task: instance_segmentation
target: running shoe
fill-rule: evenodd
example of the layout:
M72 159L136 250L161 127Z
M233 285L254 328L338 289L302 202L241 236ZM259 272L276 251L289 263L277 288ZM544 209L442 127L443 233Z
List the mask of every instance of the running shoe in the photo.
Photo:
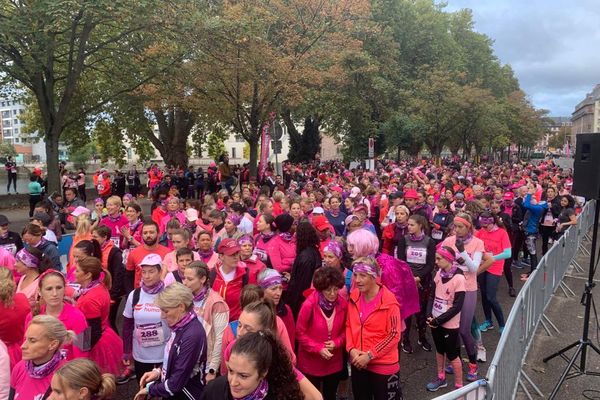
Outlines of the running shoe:
M486 362L486 348L482 345L478 345L477 348L477 361L484 363Z
M510 287L509 290L509 296L512 297L516 297L516 292L514 288L512 287Z
M432 347L425 337L421 337L423 338L419 338L418 342L417 342L425 351L430 352L432 351Z
M443 388L447 387L447 381L438 377L435 378L435 379L426 385L426 389L431 392L435 392L441 388Z
M134 370L130 367L126 367L122 375L117 378L116 381L117 385L122 385L127 383L132 380L136 379L136 374Z
M445 369L446 374L448 374L453 375L454 374L454 370L451 364L448 364Z
M469 370L466 375L466 380L470 382L474 382L474 381L478 380L478 368L476 364L470 364L469 362Z
M401 348L402 346L402 351L408 354L412 354L413 353L413 349L411 344L410 341L406 340L404 341L402 341Z
M513 261L512 266L513 267L517 269L523 269L526 267L521 263L523 262L517 261Z
M480 324L479 326L479 330L482 332L486 332L486 331L494 329L493 323L491 321L487 320Z
M498 331L501 336L503 332L505 327L504 326L500 326L498 330Z

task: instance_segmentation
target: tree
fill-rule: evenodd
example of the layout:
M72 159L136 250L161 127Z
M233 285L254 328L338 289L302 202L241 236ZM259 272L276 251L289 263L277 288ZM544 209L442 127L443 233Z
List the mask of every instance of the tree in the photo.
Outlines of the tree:
M382 126L381 131L386 140L386 146L397 151L397 159L399 162L402 152L406 152L408 155L416 157L421 149L423 144L422 135L419 131L423 128L417 124L411 117L401 113L396 113Z
M221 127L216 127L208 134L206 142L208 154L210 157L216 161L218 161L223 154L227 154L227 151L224 145L224 141L228 135Z
M6 158L10 156L14 157L18 156L15 148L13 144L6 142L1 142L0 145L0 156L4 158Z
M198 75L195 89L202 93L209 108L206 113L230 127L250 144L250 172L253 177L257 174L258 150L262 127L270 121L270 114L278 111L281 99L293 100L292 107L301 100L308 82L315 83L322 79L321 71L334 64L333 59L346 47L358 42L345 34L354 21L366 15L370 4L365 0L301 0L292 2L281 0L259 2L247 1L223 2L218 17L208 20L197 41L198 55L195 59Z
M161 65L154 61L153 52L149 50L157 32L155 26L161 26L161 36L169 29L169 13L163 2L148 0L133 2L121 0L38 0L27 2L4 0L0 9L0 70L8 80L16 82L31 93L39 111L43 138L46 144L49 191L59 190L60 186L58 170L58 144L65 129L84 120L86 116L112 101L121 94L131 91L146 81ZM133 60L146 62L147 68L142 70L135 67Z

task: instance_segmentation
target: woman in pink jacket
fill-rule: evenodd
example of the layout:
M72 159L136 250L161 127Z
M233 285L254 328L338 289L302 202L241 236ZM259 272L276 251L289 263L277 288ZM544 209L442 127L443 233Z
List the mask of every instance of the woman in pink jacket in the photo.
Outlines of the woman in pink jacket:
M283 275L287 275L287 279L291 271L294 260L296 256L296 242L293 233L290 232L295 219L290 214L281 214L275 218L274 225L277 230L276 234L268 243L270 261L273 268Z
M339 294L340 289L344 287L344 279L340 270L332 267L321 267L315 271L313 279L314 290L303 303L298 316L296 330L298 342L298 369L322 392L324 400L335 400L338 385L341 379L345 378L344 373L346 369L343 353L345 341L345 325L348 302Z

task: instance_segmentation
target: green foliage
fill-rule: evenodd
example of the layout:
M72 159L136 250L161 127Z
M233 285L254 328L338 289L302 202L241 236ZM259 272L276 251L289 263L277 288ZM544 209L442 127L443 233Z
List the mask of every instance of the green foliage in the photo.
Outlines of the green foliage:
M5 142L1 142L0 145L0 157L6 158L9 156L16 157L17 153L15 148L13 144Z
M92 159L94 155L98 154L98 151L96 147L95 143L90 142L83 146L76 147L69 150L69 161L73 163L76 170L81 168L86 169L88 164Z
M224 142L229 135L223 128L219 127L215 127L208 135L206 140L206 144L209 157L210 157L217 162L222 155L227 153Z

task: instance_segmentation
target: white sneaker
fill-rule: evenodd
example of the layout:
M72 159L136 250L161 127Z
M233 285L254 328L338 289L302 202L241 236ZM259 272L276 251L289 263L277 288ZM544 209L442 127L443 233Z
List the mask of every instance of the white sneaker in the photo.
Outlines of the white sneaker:
M478 345L477 348L477 360L480 362L486 362L486 348L482 345Z

